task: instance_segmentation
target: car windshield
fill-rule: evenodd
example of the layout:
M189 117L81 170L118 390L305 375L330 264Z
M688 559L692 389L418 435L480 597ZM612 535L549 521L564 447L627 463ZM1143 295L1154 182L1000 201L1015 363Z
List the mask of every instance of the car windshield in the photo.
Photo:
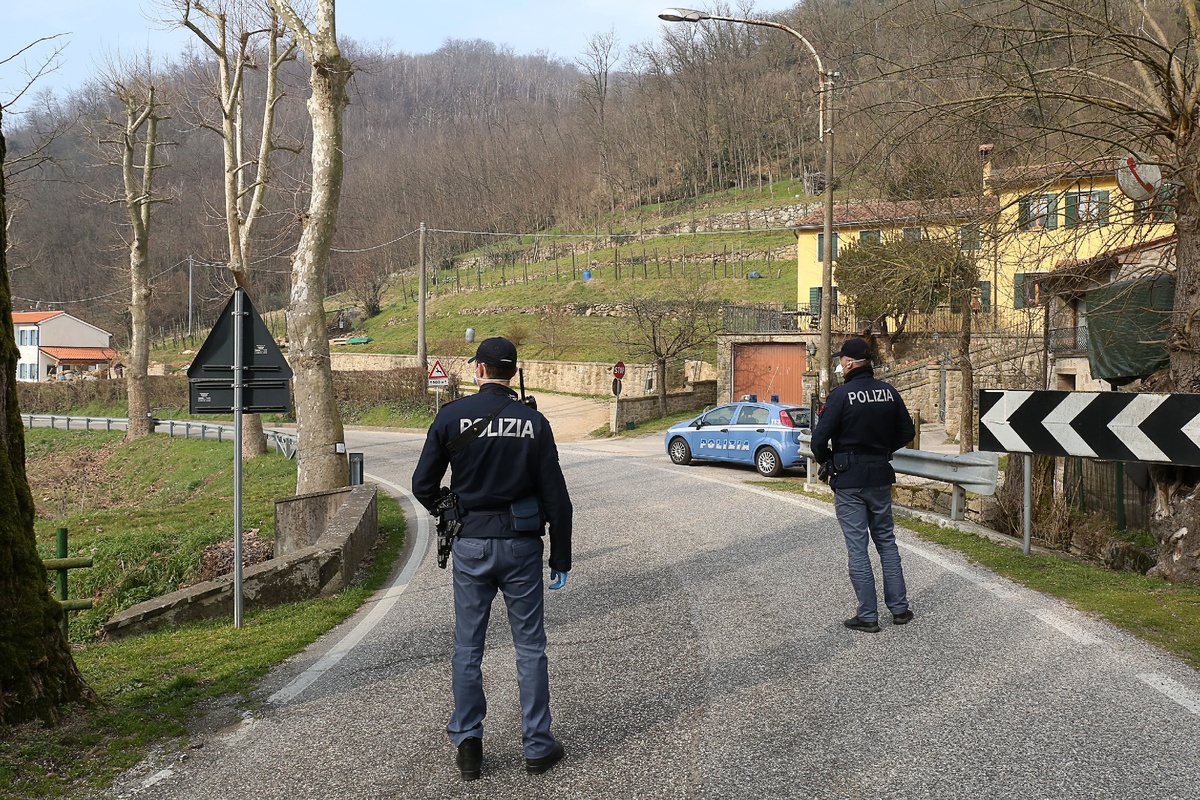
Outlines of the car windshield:
M791 419L795 427L802 428L807 428L811 427L811 414L809 409L801 408L793 408L785 411Z
M705 425L722 425L729 424L733 417L735 406L724 406L713 410L702 417L701 422Z

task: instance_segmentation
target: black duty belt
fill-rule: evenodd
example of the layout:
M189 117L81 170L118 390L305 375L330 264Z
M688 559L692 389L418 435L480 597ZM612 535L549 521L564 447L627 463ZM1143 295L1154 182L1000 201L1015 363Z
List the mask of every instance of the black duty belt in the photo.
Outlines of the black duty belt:
M849 463L881 463L891 461L890 455L874 454L864 454L846 453L844 454L839 454L849 459Z

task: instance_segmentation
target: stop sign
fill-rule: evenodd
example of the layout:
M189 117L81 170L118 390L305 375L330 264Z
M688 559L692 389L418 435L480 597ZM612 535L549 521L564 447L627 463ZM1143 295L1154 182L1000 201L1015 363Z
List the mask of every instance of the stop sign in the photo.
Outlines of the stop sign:
M614 378L619 380L623 378L625 374L625 366L622 361L618 361L613 368L613 374Z

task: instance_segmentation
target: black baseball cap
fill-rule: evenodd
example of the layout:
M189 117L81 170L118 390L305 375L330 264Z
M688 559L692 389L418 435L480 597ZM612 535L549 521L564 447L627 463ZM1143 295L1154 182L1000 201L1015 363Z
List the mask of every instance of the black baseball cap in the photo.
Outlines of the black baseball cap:
M858 338L850 338L845 341L839 351L833 354L834 358L846 357L856 361L868 359L870 354L870 346L864 339Z
M491 337L481 342L474 357L469 359L469 363L477 362L501 367L515 366L517 361L517 353L516 346L510 341L502 337Z

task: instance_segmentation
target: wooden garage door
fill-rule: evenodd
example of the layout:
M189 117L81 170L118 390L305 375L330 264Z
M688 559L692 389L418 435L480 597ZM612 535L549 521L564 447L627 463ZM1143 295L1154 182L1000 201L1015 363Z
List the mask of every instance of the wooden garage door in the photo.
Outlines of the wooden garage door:
M732 351L733 367L733 400L738 400L747 394L755 394L760 401L772 402L772 396L777 395L781 403L806 404L805 396L811 392L811 386L807 391L803 380L807 353L802 343L788 344L735 344Z

